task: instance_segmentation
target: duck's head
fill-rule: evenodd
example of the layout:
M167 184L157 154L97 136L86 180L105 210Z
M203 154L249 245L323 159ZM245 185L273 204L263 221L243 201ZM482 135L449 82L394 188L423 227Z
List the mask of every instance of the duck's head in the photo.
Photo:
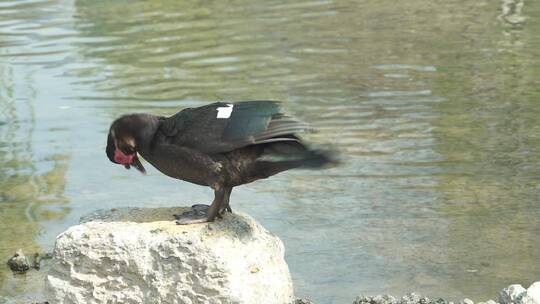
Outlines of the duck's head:
M137 138L136 134L139 132L137 119L136 115L127 115L119 118L112 123L108 135L106 153L110 161L114 163L123 165L127 170L132 166L144 174L146 171L139 159L137 153Z

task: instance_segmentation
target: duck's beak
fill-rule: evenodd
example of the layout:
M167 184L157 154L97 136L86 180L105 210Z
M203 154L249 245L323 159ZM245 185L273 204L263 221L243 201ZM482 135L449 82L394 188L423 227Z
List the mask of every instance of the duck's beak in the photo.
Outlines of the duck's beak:
M137 155L136 154L133 158L131 165L132 166L134 167L143 174L146 174L146 171L144 167L140 161Z
M135 168L139 171L145 175L146 171L139 159L137 153L135 152L132 154L126 154L119 149L116 149L114 153L114 157L113 158L115 163L122 164L126 169L130 169L132 165Z

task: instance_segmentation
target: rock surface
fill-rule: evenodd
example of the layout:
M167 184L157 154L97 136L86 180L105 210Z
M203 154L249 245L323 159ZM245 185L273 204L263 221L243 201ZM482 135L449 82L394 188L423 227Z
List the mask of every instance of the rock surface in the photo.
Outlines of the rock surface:
M540 281L533 283L527 290L519 295L517 299L516 303L523 304L540 304Z
M181 226L175 224L172 214L186 212L186 208L162 208L150 209L129 208L98 212L82 219L81 224L70 228L57 237L51 268L46 279L46 292L49 303L96 303L153 303L239 303L282 304L294 302L292 283L288 267L284 260L284 248L281 240L266 230L249 216L235 213L225 215L224 219L211 223Z

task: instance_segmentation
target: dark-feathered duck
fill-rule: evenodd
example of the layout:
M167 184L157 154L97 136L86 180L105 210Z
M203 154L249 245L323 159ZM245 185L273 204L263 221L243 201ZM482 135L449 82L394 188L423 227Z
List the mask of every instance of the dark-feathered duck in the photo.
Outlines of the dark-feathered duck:
M274 101L248 101L232 103L213 103L201 107L185 109L170 117L165 117L146 114L133 114L122 116L113 122L109 131L106 152L112 162L123 165L128 169L134 167L145 174L145 170L139 159L139 155L161 172L171 177L197 184L211 187L214 191L215 197L210 206L202 205L194 205L192 211L176 216L178 225L212 221L227 211L231 211L229 199L233 187L268 177L283 171L294 168L319 168L334 162L326 152L309 149L296 134L310 130L307 125L281 112L279 103Z

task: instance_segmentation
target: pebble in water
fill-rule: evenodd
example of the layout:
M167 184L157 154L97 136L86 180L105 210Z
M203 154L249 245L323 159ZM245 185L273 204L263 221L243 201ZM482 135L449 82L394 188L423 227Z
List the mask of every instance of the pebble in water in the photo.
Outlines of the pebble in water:
M353 304L449 304L448 302L440 298L436 300L431 300L428 298L415 293L411 293L404 296L399 299L397 299L390 295L379 295L371 297L360 296L356 298Z
M526 292L526 289L521 286L523 285L517 284L513 284L502 290L499 295L499 302L505 304L516 303L517 299L521 296L522 293Z
M514 284L507 287L502 290L499 295L499 302L490 299L484 302L479 302L476 304L540 304L540 281L533 283L527 290L518 284ZM455 304L452 301L448 302L441 298L435 300L431 300L427 297L423 297L415 293L411 293L398 300L390 295L380 295L368 297L362 296L357 297L353 304ZM466 298L459 302L461 304L475 304L471 299Z
M30 266L28 260L21 249L19 249L7 262L7 264L12 271L18 273L23 273L29 270Z

